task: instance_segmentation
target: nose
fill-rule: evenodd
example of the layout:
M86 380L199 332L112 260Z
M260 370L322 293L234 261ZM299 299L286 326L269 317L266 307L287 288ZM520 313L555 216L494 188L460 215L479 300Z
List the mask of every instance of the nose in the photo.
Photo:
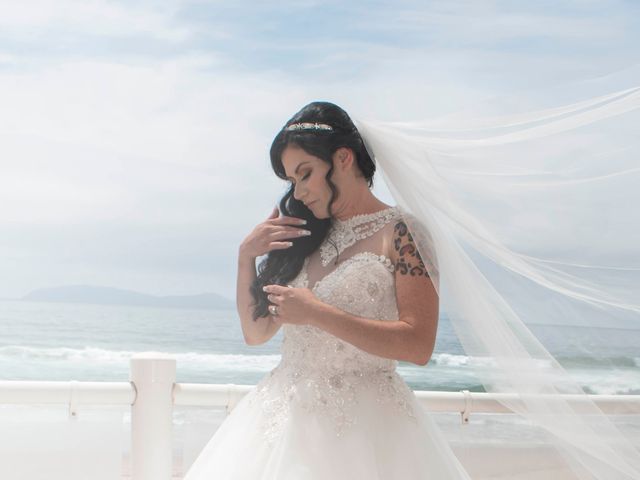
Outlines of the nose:
M301 188L299 183L295 185L293 194L295 199L299 201L302 201L303 195L301 195Z

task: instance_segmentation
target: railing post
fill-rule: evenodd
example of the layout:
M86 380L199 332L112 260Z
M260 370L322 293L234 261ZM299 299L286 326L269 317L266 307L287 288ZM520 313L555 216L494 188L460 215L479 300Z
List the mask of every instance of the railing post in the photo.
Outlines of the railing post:
M133 355L130 360L130 381L134 384L136 391L136 398L131 408L131 466L132 480L172 480L172 444L173 388L176 378L176 360L171 355L155 352L144 352Z

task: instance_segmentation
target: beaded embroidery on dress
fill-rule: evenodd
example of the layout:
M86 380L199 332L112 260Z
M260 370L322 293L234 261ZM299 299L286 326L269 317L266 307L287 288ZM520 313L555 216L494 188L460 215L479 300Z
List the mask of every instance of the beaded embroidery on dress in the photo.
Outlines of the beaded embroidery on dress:
M415 395L396 371L397 361L368 353L314 326L284 324L280 363L243 398L220 426L186 474L184 480L222 479L233 480L400 479L470 479L437 426L417 402ZM371 214L358 215L343 221L335 220L322 246L306 259L298 276L289 284L293 287L310 288L319 299L354 315L384 321L398 320L395 292L395 268L390 259L394 226L403 219L399 207L391 207Z

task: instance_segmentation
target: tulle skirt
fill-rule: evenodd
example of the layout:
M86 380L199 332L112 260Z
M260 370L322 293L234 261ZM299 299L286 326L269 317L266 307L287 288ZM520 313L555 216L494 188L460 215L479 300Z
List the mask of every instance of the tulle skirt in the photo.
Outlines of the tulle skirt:
M394 402L380 402L380 389L373 383L359 384L353 399L353 414L344 418L331 414L331 410L309 408L313 403L310 396L318 394L316 389L298 389L292 399L283 399L282 379L272 372L237 404L205 446L185 475L183 480L396 480L471 480L435 422L423 408L401 378L394 372L395 381L402 382L409 393L403 409ZM265 408L265 405L286 405L286 408ZM336 425L345 427L337 430Z

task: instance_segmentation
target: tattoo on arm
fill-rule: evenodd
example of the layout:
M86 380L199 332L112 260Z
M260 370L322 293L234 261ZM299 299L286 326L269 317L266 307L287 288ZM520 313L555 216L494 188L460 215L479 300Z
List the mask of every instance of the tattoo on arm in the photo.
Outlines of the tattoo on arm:
M429 273L416 247L411 234L408 229L407 224L403 221L399 221L394 228L394 246L395 250L398 254L398 258L395 265L395 271L404 275L408 274L412 276L419 276L423 275L429 278Z

